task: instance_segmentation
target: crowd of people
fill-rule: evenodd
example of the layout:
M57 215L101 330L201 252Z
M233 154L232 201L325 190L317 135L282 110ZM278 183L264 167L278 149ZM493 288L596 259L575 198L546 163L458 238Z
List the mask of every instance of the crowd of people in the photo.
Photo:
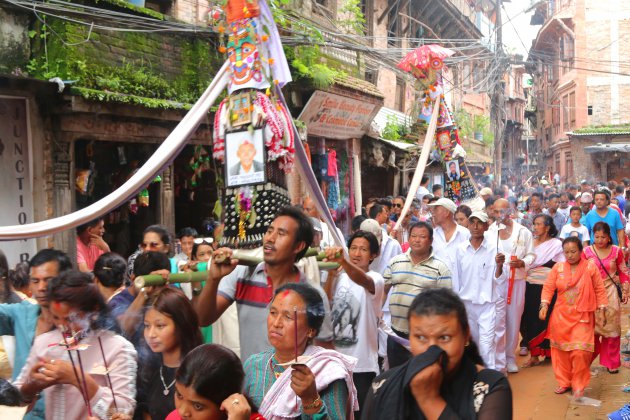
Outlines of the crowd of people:
M512 419L512 394L506 375L550 361L558 383L555 394L571 392L576 400L583 397L595 358L611 375L630 365L621 355L621 308L629 299L627 215L630 211L630 181L592 185L537 185L480 189L485 209L456 206L438 186L429 191L426 177L401 221L405 197L369 198L362 214L354 218L344 244L335 243L331 228L322 222L312 200L280 210L264 235L262 249L246 258L232 249L219 247L220 226L213 232L184 228L174 238L164 226L147 226L137 251L126 259L112 252L102 237L106 228L101 218L77 228L76 259L61 250L44 249L11 270L0 251L0 377L0 405L28 406L28 419L353 419L417 418ZM138 287L134 279L154 274L168 280L172 272L205 271L204 282ZM520 367L516 356L530 356Z

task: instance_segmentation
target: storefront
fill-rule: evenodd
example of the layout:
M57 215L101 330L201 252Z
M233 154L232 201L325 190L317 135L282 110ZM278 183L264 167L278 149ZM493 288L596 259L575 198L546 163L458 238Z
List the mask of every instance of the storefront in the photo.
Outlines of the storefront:
M72 103L71 111L57 116L60 129L57 135L62 144L70 144L72 156L71 169L74 181L74 206L70 211L88 206L116 190L145 163L174 128L186 112L182 110L162 110L157 114L150 109L112 104L101 104L99 114L85 112L95 105L74 97ZM137 195L105 217L106 241L112 245L112 250L124 256L134 252L142 237L143 230L151 224L163 224L173 233L185 226L200 228L204 219L211 217L217 197L217 189L212 166L206 150L211 138L207 123L199 128L189 143L169 166Z
M15 199L4 201L0 208L0 222L3 226L25 224L66 215L91 204L108 195L125 182L155 151L186 113L183 109L152 109L124 104L90 101L78 96L58 93L56 84L21 78L3 78L0 91L0 162L3 174L11 173L10 177L2 177L2 193ZM147 185L145 191L105 216L106 240L116 252L126 256L136 248L145 227L155 223L163 224L173 233L185 226L200 228L204 219L211 217L217 197L217 189L212 166L195 157L201 146L208 150L211 143L211 117L210 113L173 163L164 170L158 180ZM3 247L11 265L31 257L39 249L50 247L64 250L74 256L76 230L70 229L53 235L24 241L5 242Z
M362 197L361 175L363 171L360 160L362 147L361 140L369 128L370 123L382 105L383 97L373 84L346 76L343 81L338 82L325 91L318 90L313 93L298 118L305 126L308 134L307 143L312 168L337 226L346 234L349 229L350 221L361 207ZM302 197L305 191L300 191Z

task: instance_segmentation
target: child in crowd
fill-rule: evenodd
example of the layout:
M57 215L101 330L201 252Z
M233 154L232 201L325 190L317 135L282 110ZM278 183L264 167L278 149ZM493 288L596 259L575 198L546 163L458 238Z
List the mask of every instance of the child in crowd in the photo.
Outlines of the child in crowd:
M571 222L563 226L558 238L562 240L571 236L575 236L579 238L582 243L587 247L590 243L590 237L588 229L579 222L582 217L582 209L578 206L572 206L570 210L570 218Z

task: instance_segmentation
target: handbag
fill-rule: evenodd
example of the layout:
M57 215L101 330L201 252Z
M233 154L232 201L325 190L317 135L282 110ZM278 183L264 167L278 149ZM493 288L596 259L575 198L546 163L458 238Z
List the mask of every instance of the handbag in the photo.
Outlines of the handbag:
M600 263L601 268L603 269L608 277L612 282L615 285L619 299L621 300L623 295L621 287L617 282L616 283L605 267L601 259L598 255L594 248L592 246L592 250L595 255Z

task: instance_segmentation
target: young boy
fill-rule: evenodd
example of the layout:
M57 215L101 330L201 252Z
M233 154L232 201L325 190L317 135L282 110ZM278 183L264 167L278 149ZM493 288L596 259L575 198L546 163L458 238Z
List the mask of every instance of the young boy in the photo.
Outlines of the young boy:
M564 225L558 237L562 240L570 236L575 236L579 238L583 242L584 246L588 246L590 243L590 237L588 229L584 225L580 224L580 220L582 217L582 209L578 206L572 206L570 210L570 217L571 223Z

